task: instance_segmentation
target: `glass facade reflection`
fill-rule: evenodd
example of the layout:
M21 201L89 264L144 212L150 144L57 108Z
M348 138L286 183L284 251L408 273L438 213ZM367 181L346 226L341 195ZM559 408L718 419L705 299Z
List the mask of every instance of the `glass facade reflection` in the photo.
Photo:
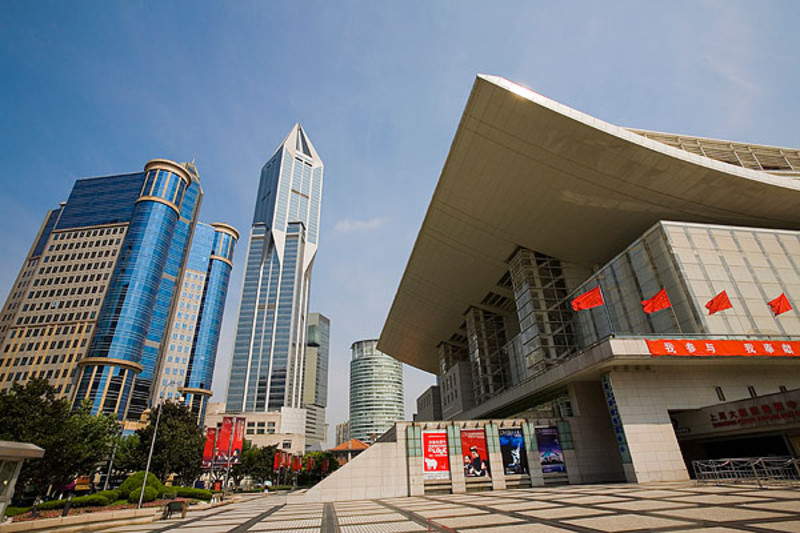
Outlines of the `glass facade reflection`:
M262 170L249 243L228 388L227 412L275 411L283 407L300 408L303 402L303 380L310 279L317 248L323 173L323 164L301 127L296 125Z
M396 422L404 419L403 386L403 370L400 362L377 349L377 340L362 340L351 344L352 358L350 365L350 438L368 442L372 442L386 431Z

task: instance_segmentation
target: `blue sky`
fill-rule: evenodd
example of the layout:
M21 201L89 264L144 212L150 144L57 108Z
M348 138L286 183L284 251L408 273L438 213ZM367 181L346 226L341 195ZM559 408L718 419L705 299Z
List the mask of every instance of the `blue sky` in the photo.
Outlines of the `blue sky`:
M229 222L247 234L261 167L296 121L302 124L326 164L321 239L313 280L311 307L332 320L329 416L331 426L347 418L347 385L351 342L379 334L412 247L476 73L501 75L582 111L619 125L800 148L798 81L800 3L771 1L473 2L360 2L18 1L0 0L0 223L4 252L0 260L0 297L5 297L46 210L66 199L75 178L136 171L154 157L196 161L205 193L201 220ZM218 399L225 388L247 238L239 244L213 386ZM434 381L431 375L406 369L407 416L417 395Z

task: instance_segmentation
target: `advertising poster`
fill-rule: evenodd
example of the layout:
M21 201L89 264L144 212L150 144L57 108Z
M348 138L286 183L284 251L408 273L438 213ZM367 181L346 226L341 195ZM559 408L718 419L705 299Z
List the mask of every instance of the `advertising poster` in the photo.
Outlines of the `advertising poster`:
M202 460L201 464L203 469L209 469L211 468L214 455L214 448L216 437L217 428L208 428L206 432L206 439L203 451Z
M504 470L505 474L511 475L516 474L525 474L529 473L528 464L523 436L521 427L515 428L499 428L499 438Z
M246 419L238 417L235 420L232 447L232 458L231 463L235 464L239 463L242 451L245 429L245 425Z
M461 442L463 457L463 465L465 477L482 477L490 475L488 454L486 446L485 432L482 427L481 429L461 429Z
M542 473L563 473L567 471L564 463L562 450L558 436L558 432L556 428L536 428L535 431L542 468Z
M231 440L231 436L233 421L233 417L223 417L222 425L220 429L216 448L215 463L222 464L227 463Z
M447 436L446 431L434 430L432 431L422 431L422 438L423 462L423 479L449 479L449 462L447 440Z

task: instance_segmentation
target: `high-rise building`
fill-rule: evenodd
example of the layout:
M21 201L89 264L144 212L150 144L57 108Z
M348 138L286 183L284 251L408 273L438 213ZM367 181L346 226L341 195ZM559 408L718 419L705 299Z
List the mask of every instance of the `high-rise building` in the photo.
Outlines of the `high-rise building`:
M3 357L0 369L0 388L38 376L50 380L60 395L73 398L75 402L90 400L94 412L112 413L129 420L138 420L152 398L164 390L153 384L154 374L169 367L169 394L182 393L201 419L210 388L220 322L237 233L227 224L198 225L197 218L202 192L195 165L158 159L148 162L143 172L77 180L67 201L47 214L0 315ZM171 335L183 336L180 363L172 364L177 354L170 353ZM198 288L190 301L181 284L188 282Z
M306 418L302 411L309 292L312 268L317 250L323 177L323 163L302 128L296 124L262 170L249 242L226 401L228 413L282 411L284 420Z
M326 411L328 388L328 372L329 350L330 322L328 318L318 313L310 313L308 319L308 328L306 340L306 348L302 407L306 410L306 442L309 447L318 444L324 448L327 437Z
M377 349L377 339L356 341L351 345L352 357L350 367L349 438L371 443L392 426L395 422L404 420L403 386L402 363Z
M767 455L782 456L800 454L797 421L800 417L800 227L800 150L623 128L574 110L503 78L482 75L477 78L380 338L379 348L402 361L439 375L444 419L456 421L506 418L519 430L526 428L557 444L563 462L558 471L539 463L535 449L527 455L541 485L548 476L567 476L572 483L615 481L646 482L688 480L691 461ZM488 446L500 446L497 431L485 430Z

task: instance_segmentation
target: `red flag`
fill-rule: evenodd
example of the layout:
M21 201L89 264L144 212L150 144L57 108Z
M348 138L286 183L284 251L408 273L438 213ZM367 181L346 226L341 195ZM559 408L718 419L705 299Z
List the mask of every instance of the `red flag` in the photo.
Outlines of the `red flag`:
M707 302L705 306L709 311L709 315L713 315L717 312L732 308L733 307L728 297L727 293L724 290L717 295L708 302Z
M329 468L329 459L327 458L323 458L322 463L322 470L323 474L327 472Z
M231 433L233 421L233 417L223 417L222 426L218 433L218 437L216 449L215 460L216 463L226 463L230 455Z
M787 298L783 292L777 298L769 302L768 304L775 316L779 315L793 309Z
M281 456L280 452L276 451L274 455L274 461L273 468L274 472L278 472L280 468L281 464L280 463Z
M291 458L293 459L292 464L293 471L296 472L300 471L302 467L302 459L298 456Z
M212 463L214 454L214 447L216 439L216 435L217 431L216 428L208 428L206 434L206 441L204 447L202 458L202 468L207 469L211 468Z
M246 419L244 418L236 417L234 426L233 439L231 448L232 462L235 464L239 462L242 451L243 443L243 439L245 431L245 425Z
M647 314L651 314L664 309L671 307L671 303L667 294L666 290L662 288L658 293L649 299L642 301L643 310Z
M599 286L582 294L571 301L572 308L576 311L589 309L601 306L605 304L600 287Z

